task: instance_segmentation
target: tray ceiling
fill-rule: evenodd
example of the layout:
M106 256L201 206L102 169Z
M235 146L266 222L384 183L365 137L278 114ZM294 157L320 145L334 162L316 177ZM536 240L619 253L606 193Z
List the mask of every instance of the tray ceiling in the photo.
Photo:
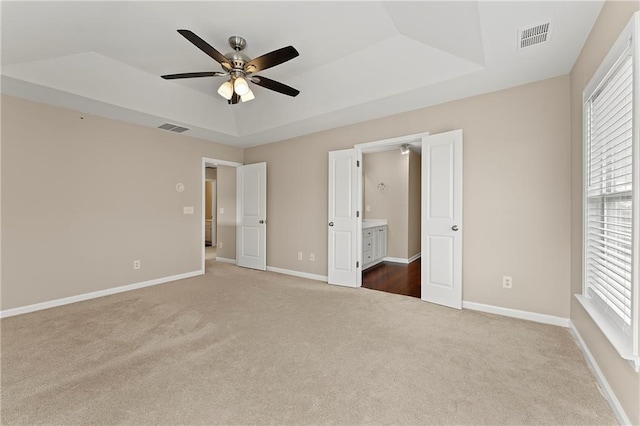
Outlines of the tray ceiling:
M602 1L504 2L465 1L451 2L53 2L5 2L1 4L2 34L2 93L153 127L169 122L189 129L185 134L240 147L266 143L562 75L569 73L601 9ZM161 80L161 74L197 71L220 71L220 66L177 33L180 28L190 29L225 54L229 49L227 37L241 34L248 42L244 52L252 58L290 44L300 52L300 57L257 74L285 83L302 91L295 99L252 85L256 100L231 106L216 92L223 79ZM551 21L554 29L547 43L519 49L518 30Z

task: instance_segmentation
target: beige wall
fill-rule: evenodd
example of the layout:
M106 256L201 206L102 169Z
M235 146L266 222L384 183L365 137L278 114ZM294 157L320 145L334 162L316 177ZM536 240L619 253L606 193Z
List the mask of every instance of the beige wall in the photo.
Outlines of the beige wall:
M387 219L387 257L408 258L408 156L402 155L399 149L394 149L381 152L367 153L363 155L363 193L364 215L364 219ZM384 191L379 188L379 184L384 184ZM366 211L366 205L370 206L371 211Z
M222 258L235 260L236 254L236 168L228 166L218 166L217 179L217 205L218 209L217 222L217 257ZM224 209L224 213L220 213L220 209Z
M217 169L212 167L206 167L205 172L205 178L208 179L213 179L213 180L217 179Z
M411 258L421 252L421 162L421 155L411 150L409 156L408 185L408 243L408 257Z
M243 150L156 129L148 128L10 97L2 96L2 103L2 298L0 306L3 310L37 303L200 270L202 258L202 156L242 162ZM194 215L183 215L183 206L194 206ZM140 259L142 268L133 271L133 261ZM176 183L185 184L184 192L176 192Z
M571 302L571 320L587 345L630 420L634 424L640 424L640 374L634 372L629 363L621 358L579 303L572 295L582 292L582 162L583 149L582 134L582 92L611 47L634 12L640 10L640 1L606 1L588 39L571 73L571 130L572 208L572 283L569 298Z
M569 77L563 76L514 88L253 148L245 149L245 162L250 163L264 161L268 162L268 265L293 270L322 275L327 275L327 197L328 151L352 147L357 144L428 131L434 133L457 129L464 129L464 152L463 295L464 300L564 317L569 317L570 249L570 141ZM296 251L316 252L316 262L296 261ZM502 275L513 276L513 290L502 289Z

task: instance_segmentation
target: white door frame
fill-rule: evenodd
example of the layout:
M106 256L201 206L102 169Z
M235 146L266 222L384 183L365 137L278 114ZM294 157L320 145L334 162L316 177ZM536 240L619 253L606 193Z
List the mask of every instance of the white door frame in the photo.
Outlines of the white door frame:
M354 145L357 155L361 164L358 175L358 181L357 185L358 189L358 208L360 212L360 216L357 223L358 253L358 260L360 265L363 265L362 252L360 246L362 238L362 232L363 202L364 197L363 188L363 168L362 153L369 153L378 152L401 147L403 144L418 145L422 145L422 138L429 135L429 132L424 132L377 141L358 144ZM362 270L357 275L357 282L356 287L362 287Z
M202 226L205 222L206 186L205 184L206 180L206 170L207 166L213 167L222 166L237 167L243 165L242 163L235 162L206 157L202 157L202 167L201 171L202 175L201 182L202 187L201 194L201 202L202 210L201 210ZM205 271L205 227L201 226L202 231L201 234L201 267L202 271ZM217 211L216 216L217 218Z

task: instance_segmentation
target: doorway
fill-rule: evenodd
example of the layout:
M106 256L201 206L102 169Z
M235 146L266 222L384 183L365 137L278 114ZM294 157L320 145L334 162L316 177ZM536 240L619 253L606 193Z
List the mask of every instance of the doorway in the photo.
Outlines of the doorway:
M360 165L364 151L406 144L419 143L422 149L420 226L421 300L460 309L462 305L462 206L463 130L454 130L434 135L422 134L401 137L375 142L355 145L354 149L349 149L329 152L328 225L328 283L352 287L362 287L362 270L365 253L361 213L363 209L363 177ZM371 252L379 255L380 251L372 248ZM385 232L379 232L380 237L384 240Z
M206 270L206 261L210 267L217 262L235 263L236 221L236 208L235 185L236 168L242 165L241 163L203 157L202 162L202 216L201 253L202 269Z
M362 197L363 201L362 230L363 263L362 272L362 287L420 298L420 289L421 217L421 140L415 140L388 146L362 149Z

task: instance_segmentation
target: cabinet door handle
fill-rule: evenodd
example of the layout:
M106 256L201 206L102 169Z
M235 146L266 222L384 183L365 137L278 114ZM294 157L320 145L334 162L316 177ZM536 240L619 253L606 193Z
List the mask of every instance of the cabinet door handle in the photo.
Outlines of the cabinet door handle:
M459 229L460 228L456 225L453 225L451 229L454 231L458 231Z
M333 222L329 222L329 224L328 225L332 227L334 226L334 223Z

